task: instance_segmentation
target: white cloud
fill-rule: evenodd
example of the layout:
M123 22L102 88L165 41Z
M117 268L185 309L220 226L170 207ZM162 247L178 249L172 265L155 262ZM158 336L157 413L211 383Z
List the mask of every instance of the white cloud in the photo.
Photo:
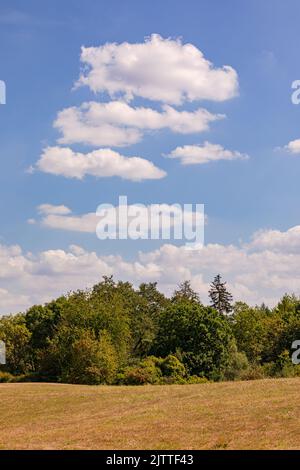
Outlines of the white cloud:
M151 162L140 157L126 157L110 149L99 149L86 154L75 152L71 148L53 147L47 147L43 152L36 165L38 169L44 172L56 175L61 175L70 178L82 179L87 175L92 175L96 177L107 177L118 176L124 179L135 181L140 181L148 179L158 179L163 178L166 174L164 171L158 168Z
M189 165L202 164L214 161L225 160L248 159L248 155L241 153L237 151L233 151L224 149L221 145L217 144L213 144L207 141L202 145L187 145L180 147L175 148L167 157L172 158L176 158L180 159L181 164L185 165Z
M291 254L300 252L300 226L295 226L284 232L277 230L261 230L255 233L252 238L251 243L248 245L249 249L258 250L264 250L268 249L274 252L278 252L287 253Z
M126 204L121 200L117 206L109 205L99 206L95 212L78 215L72 214L71 210L65 206L53 206L50 204L43 204L37 208L41 216L39 222L42 226L54 229L77 232L96 234L97 225L101 222L100 231L107 233L108 229L110 234L114 234L116 239L120 233L124 238L137 238L152 239L156 233L158 240L163 232L166 238L174 239L174 233L178 239L184 239L188 242L202 242L203 229L205 221L204 214L199 206L196 214L195 207L185 207L178 204L154 204L150 205L134 204L127 204L127 197ZM65 207L65 213L59 213L57 209ZM41 207L46 208L41 211Z
M34 303L47 301L54 297L73 289L83 288L99 281L103 274L114 274L116 278L132 281L136 286L140 282L157 280L160 289L169 294L182 279L191 279L194 287L200 292L203 301L207 301L208 284L216 273L220 273L226 281L236 300L243 300L252 304L265 302L272 307L285 292L294 292L299 295L300 287L300 227L296 226L285 232L268 230L255 234L250 244L236 245L209 244L199 250L191 250L166 243L158 249L147 253L139 253L135 261L130 262L117 255L103 256L74 245L67 250L48 250L35 254L22 252L21 247L13 247L0 246L0 312L17 311L25 308Z
M185 101L204 100L223 101L236 96L238 92L238 77L236 71L230 66L226 65L221 68L217 68L205 58L202 52L195 46L191 44L183 44L180 39L175 40L163 38L157 34L153 34L150 38L146 39L144 43L137 43L133 44L125 42L121 44L110 43L97 47L83 47L81 53L81 60L84 65L83 71L76 85L87 85L93 92L107 92L112 98L120 94L127 99L131 99L135 96L177 105Z
M67 207L64 205L63 205L42 204L38 206L38 211L40 214L49 215L66 215L71 213L71 210Z
M99 220L95 213L87 213L79 216L71 215L63 216L65 215L48 215L44 217L40 221L43 226L51 228L56 229L71 231L89 233L95 233L96 231L97 224Z
M300 154L300 139L296 139L296 140L291 141L284 147L289 153L294 154Z
M127 146L135 143L141 140L145 131L152 131L167 128L174 132L182 134L196 133L208 130L210 122L224 118L224 115L215 115L201 108L193 112L183 111L178 111L171 106L165 105L162 108L162 113L151 108L139 107L134 108L124 102L118 101L113 101L106 103L90 102L84 103L79 107L73 107L65 109L59 112L54 125L62 134L59 143L66 144L80 143L97 146Z
M25 308L23 307L30 305L30 297L25 295L17 295L14 293L10 293L8 290L0 288L0 316L2 312L3 313L13 312L18 313L16 312L21 311Z

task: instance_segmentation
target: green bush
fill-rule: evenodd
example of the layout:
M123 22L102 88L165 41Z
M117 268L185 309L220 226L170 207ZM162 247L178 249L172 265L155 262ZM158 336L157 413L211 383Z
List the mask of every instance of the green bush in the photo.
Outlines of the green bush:
M274 365L274 372L275 370L274 376L287 378L290 377L299 377L300 375L300 365L296 365L292 363L292 360L290 354L288 350L284 350L279 356L276 361Z
M154 356L150 356L142 360L137 366L127 367L124 372L123 377L123 383L126 385L137 385L154 384L158 384L161 382L162 374L160 367L162 360Z
M232 350L230 354L228 364L224 372L224 379L232 381L241 379L241 377L249 371L249 363L246 354L238 351L235 344L232 346Z
M0 371L0 383L5 383L12 382L14 378L14 376L8 372Z
M92 385L103 384L111 384L115 379L117 368L117 355L109 334L105 331L100 332L100 339L97 339L93 333L89 331L82 330L79 336L71 346L69 362L62 376L62 381L72 383Z
M187 374L184 366L175 355L170 355L163 359L153 356L149 356L138 363L137 365L126 368L123 373L118 374L117 383L128 385L162 384L183 384L204 383L208 381L207 378L195 376L197 375L189 376Z
M208 379L204 377L200 377L195 375L191 375L193 376L189 376L186 380L185 383L190 384L197 384L208 383L209 381Z
M240 373L240 375L239 379L242 380L257 380L262 379L266 377L264 367L258 364L254 364L252 365L251 365L245 370Z
M160 367L162 372L162 375L166 377L170 377L174 379L177 379L182 378L186 376L186 371L185 367L176 356L172 355L168 355L161 363Z

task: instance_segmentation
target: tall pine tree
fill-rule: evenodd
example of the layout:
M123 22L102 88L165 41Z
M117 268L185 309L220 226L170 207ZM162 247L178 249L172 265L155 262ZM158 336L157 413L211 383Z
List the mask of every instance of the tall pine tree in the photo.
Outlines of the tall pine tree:
M226 287L226 282L221 282L221 276L218 274L214 279L210 286L209 295L211 300L211 304L219 313L224 314L228 314L233 310L232 303L233 297Z

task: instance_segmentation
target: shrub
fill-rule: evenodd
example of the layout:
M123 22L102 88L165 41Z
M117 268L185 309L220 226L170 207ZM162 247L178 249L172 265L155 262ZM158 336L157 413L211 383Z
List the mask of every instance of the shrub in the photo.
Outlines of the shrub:
M0 383L5 383L12 382L14 378L14 376L8 372L0 371Z
M265 378L265 372L263 366L256 364L252 364L245 370L240 373L240 375L239 379L242 380L257 380Z
M279 356L274 364L273 368L274 370L274 376L287 378L290 377L296 377L300 376L300 365L296 365L292 363L292 358L291 360L290 354L288 350L284 350Z
M162 372L162 375L168 377L172 377L170 378L177 379L182 378L186 376L186 371L185 367L176 356L172 355L168 355L161 363L160 367Z
M157 384L161 382L162 374L160 367L162 360L153 356L149 356L141 361L138 366L127 367L124 372L123 377L123 383L126 385L136 385L153 384Z
M113 382L115 378L117 369L117 355L109 335L106 331L102 331L99 340L95 338L95 335L89 331L82 330L78 339L74 341L71 347L70 363L70 367L66 369L61 380L70 383L74 383L91 385L104 384L109 384Z
M246 354L243 352L238 352L235 344L233 344L229 359L228 364L224 372L224 380L239 380L244 373L249 369L249 363Z
M195 375L188 377L185 382L185 383L190 384L197 384L208 383L209 381L208 379L204 377L200 377Z

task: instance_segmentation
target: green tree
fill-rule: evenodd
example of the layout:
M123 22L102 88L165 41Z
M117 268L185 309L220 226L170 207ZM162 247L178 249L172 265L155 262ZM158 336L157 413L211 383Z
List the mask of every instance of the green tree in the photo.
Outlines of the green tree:
M131 320L131 327L133 342L133 347L132 351L135 356L144 357L149 353L153 341L157 333L159 317L164 308L168 305L169 301L163 294L158 291L157 287L157 283L142 283L139 287L132 311Z
M19 315L2 317L0 321L0 340L5 341L6 351L6 368L11 372L17 374L27 373L32 370L32 365L30 351L30 346L29 348L31 334L29 330L27 329L24 315L18 314Z
M165 357L171 354L179 355L190 374L203 375L209 378L218 378L227 363L231 345L233 340L231 329L226 318L211 307L205 307L194 302L183 301L182 303L173 304L164 311L160 317L158 334L153 346L153 353L159 356Z
M199 295L192 289L190 281L187 280L180 284L179 284L178 288L174 291L172 298L172 302L179 302L183 300L196 302L197 303L201 303L200 300Z
M218 274L214 279L214 280L211 284L209 292L209 296L211 300L212 307L216 309L220 313L225 314L229 314L232 310L232 300L233 300L232 296L229 292L226 287L226 282L221 282L221 276Z
M70 359L64 372L62 380L70 383L91 384L111 384L115 378L118 365L116 352L111 340L110 336L106 331L102 331L98 340L90 330L82 330L78 338L74 342L71 347L70 355Z

